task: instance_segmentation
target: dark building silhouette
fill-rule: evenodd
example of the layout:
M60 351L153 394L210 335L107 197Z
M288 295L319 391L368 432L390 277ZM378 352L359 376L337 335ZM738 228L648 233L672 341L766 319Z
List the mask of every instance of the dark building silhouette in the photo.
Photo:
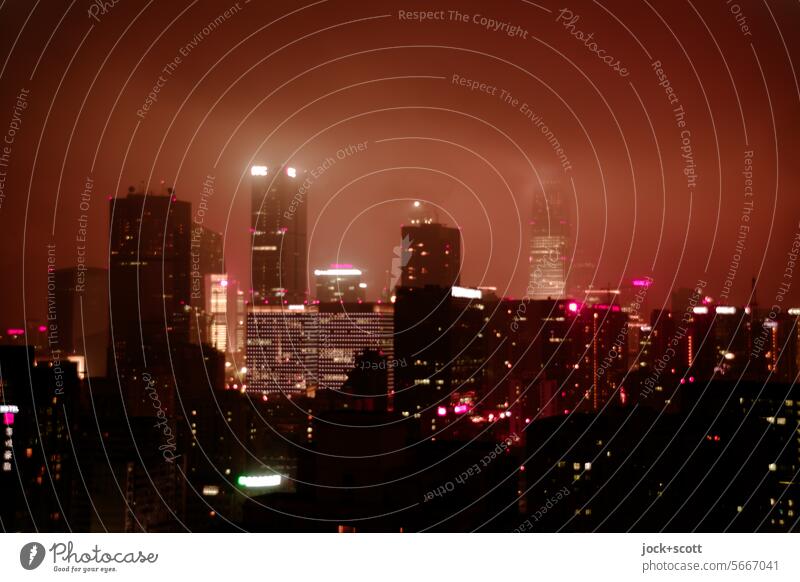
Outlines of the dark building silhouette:
M400 285L404 287L423 288L430 285L442 287L458 286L460 281L461 255L461 234L459 229L445 226L427 219L416 219L409 225L404 225L401 230L402 239L410 241L409 251L410 255L406 264L402 266L402 271Z
M109 310L108 277L110 272L106 269L89 267L84 269L72 268L60 269L55 272L55 307L54 312L57 329L53 337L58 340L54 347L60 348L62 357L81 356L85 359L83 366L86 374L103 378L107 372L107 354L109 335Z
M307 242L306 238L307 208L306 191L301 189L306 172L292 167L270 168L263 166L252 166L251 171L252 188L251 211L251 258L253 301L258 304L269 303L303 303L307 298Z

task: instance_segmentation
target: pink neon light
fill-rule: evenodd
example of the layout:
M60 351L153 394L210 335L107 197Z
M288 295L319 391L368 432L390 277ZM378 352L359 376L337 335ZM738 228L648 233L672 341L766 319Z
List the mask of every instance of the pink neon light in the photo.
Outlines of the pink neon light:
M568 308L570 312L577 312L578 310L578 304L575 302L571 302L570 304L569 302Z
M42 325L38 327L38 331L41 332L46 332L47 330L47 326Z
M336 263L338 264L331 264L330 268L333 269L352 269L354 265L350 264L342 264Z
M652 280L648 279L645 279L637 278L632 280L632 285L636 287L648 287L652 284Z
M437 415L441 417L446 416L447 412L447 411L446 407L442 406L439 406L437 409Z
M24 332L25 333L23 329L15 328L10 328L8 329L7 330L7 334L10 335L24 335Z
M14 424L14 420L15 416L13 412L8 412L3 414L4 418L4 423L6 426L10 426Z
M456 405L454 408L454 413L457 414L462 414L467 412L469 407L465 404L459 404L461 405Z

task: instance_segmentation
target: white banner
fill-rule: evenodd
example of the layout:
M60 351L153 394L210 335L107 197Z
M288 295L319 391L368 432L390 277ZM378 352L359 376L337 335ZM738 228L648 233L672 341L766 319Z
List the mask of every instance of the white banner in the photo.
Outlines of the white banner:
M466 581L511 578L519 580L721 580L758 580L779 581L800 579L797 551L800 538L787 534L364 534L348 535L322 534L6 534L0 536L0 555L3 565L3 580L91 579L96 580L204 580L281 580L368 581L451 580Z

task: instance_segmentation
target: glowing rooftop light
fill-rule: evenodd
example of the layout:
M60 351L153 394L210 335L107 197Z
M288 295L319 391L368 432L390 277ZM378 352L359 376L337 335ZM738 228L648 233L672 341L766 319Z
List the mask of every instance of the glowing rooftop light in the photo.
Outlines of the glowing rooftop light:
M736 308L732 306L717 306L715 310L717 314L725 314L727 315L736 313Z
M315 276L360 276L362 273L362 271L358 269L353 268L349 269L335 269L315 270L314 273Z
M291 167L288 167L286 171L287 175L290 177L295 178L297 173L295 168Z
M474 289L462 287L454 286L451 290L451 295L455 298L478 299L482 299L482 292L478 289Z
M251 176L266 176L269 169L265 166L252 166L251 169Z
M708 314L708 307L704 306L698 306L693 308L693 313L696 314Z

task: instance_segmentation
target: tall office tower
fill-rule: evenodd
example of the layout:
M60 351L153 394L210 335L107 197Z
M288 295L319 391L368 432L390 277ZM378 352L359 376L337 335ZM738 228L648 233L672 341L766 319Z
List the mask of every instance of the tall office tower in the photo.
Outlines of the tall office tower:
M419 288L431 285L445 288L460 285L461 245L460 230L434 222L430 219L413 219L411 225L404 225L401 230L402 239L409 242L408 250L410 254L406 263L402 265L400 286L405 287Z
M363 303L359 304L323 304L311 306L294 305L287 309L277 306L253 306L247 314L247 390L266 394L279 393L312 396L317 389L339 389L355 365L357 357L366 350L377 351L393 363L393 311L391 305ZM390 390L393 384L390 374Z
M147 373L155 380L165 407L170 406L168 395L174 386L172 379L172 365L167 346L189 341L191 320L191 206L189 202L178 201L171 191L169 195L145 194L130 188L126 198L111 199L110 206L109 306L111 326L109 372L116 373L126 395L144 395L143 374ZM141 411L132 410L131 415L139 412L152 414L152 406L135 399L143 407Z
M333 264L327 269L319 269L314 271L316 282L316 299L322 303L338 302L355 303L365 300L365 292L367 285L361 281L362 271L349 264Z
M57 341L52 345L60 349L62 358L77 361L79 376L89 375L95 377L105 377L107 369L107 353L109 333L109 318L108 269L89 267L60 269L55 272L55 301L53 312L55 319L48 322L56 325L55 332L51 337Z
M251 217L252 247L251 257L253 300L256 304L280 303L285 304L300 304L307 300L307 274L306 270L307 250L306 230L307 214L306 190L304 183L306 172L292 167L284 167L272 170L264 166L252 166L251 171L252 184Z
M537 195L534 200L532 217L530 223L530 250L529 255L530 271L528 285L530 299L554 299L565 296L568 246L571 234L569 224L569 207L566 198L557 187L548 187L545 192Z
M228 292L228 280L226 274L211 273L204 276L204 292L205 300L204 311L208 320L208 338L207 342L217 350L223 352L227 351L229 344L227 302Z

